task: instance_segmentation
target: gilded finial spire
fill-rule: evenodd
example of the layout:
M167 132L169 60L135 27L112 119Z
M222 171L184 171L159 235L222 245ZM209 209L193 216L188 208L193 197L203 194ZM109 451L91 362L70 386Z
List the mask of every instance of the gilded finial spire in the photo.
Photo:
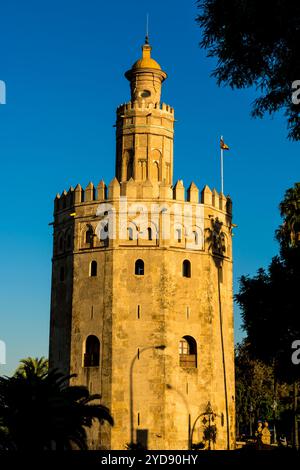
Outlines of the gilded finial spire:
M147 12L146 19L146 31L145 44L149 44L149 15Z

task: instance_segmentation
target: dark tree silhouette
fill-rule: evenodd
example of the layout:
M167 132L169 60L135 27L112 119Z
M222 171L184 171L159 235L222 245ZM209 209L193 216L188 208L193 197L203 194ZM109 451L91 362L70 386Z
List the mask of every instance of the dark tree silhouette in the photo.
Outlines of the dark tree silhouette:
M217 66L212 75L216 78L218 85L228 85L234 89L244 88L254 86L260 94L254 102L252 113L252 117L261 117L266 113L272 114L280 110L284 110L286 116L289 131L288 135L291 140L300 140L300 104L293 103L292 96L293 91L292 86L294 81L300 80L300 58L299 54L300 34L300 6L299 2L292 0L198 0L199 15L196 20L201 28L202 36L200 46L208 51L208 56L217 58Z
M300 374L299 368L292 363L291 359L292 351L291 347L294 340L300 340L299 300L300 270L300 247L287 249L284 257L274 257L267 271L260 269L255 277L242 276L240 280L240 289L235 298L241 309L241 314L243 322L243 328L246 332L249 344L248 349L252 357L275 367L275 375L283 380L290 382L294 381Z
M248 349L252 356L267 363L277 365L279 375L292 380L299 374L298 369L291 364L291 345L293 341L300 338L299 301L300 269L300 239L299 235L300 221L300 184L296 183L294 187L287 190L284 198L279 207L283 222L276 232L276 237L280 243L280 255L273 258L267 270L260 268L255 277L241 276L239 293L234 298L240 306L243 323L243 327L247 334L248 344Z
M0 448L23 450L72 449L87 449L87 443L86 428L91 427L93 420L97 418L100 422L104 420L113 425L113 420L107 408L95 400L100 400L100 395L91 395L85 386L71 386L67 383L72 376L65 376L57 371L50 371L38 376L30 367L25 374L17 374L12 377L0 377Z
M248 351L252 357L273 366L274 382L274 399L276 400L278 379L294 384L294 399L293 412L295 417L294 428L294 446L298 447L297 415L299 412L297 402L297 396L299 387L300 371L299 366L292 361L292 344L300 339L299 298L300 274L300 248L299 225L299 183L289 189L280 205L280 212L284 219L282 224L276 232L276 236L280 243L280 255L273 258L267 270L259 269L255 277L241 276L239 293L234 297L240 306L243 323L243 327L247 334Z
M291 247L297 247L300 243L300 183L295 183L294 187L288 189L285 194L284 198L279 207L280 209L280 213L283 218L283 223L276 232L276 236L280 244L283 251L285 252L285 249Z

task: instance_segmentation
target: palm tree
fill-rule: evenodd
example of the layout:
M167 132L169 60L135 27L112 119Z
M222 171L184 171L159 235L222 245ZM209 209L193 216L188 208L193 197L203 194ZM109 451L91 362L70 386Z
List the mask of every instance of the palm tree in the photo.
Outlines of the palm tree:
M75 449L87 449L87 441L86 428L90 428L95 418L100 422L106 421L113 426L113 419L110 414L108 408L99 403L100 395L91 395L85 386L68 386L69 379L74 376L65 376L57 371L46 372L42 376L32 373L23 375L18 373L11 377L0 377L0 448L24 450Z
M37 358L27 357L29 358L22 359L20 360L20 364L17 369L15 373L15 375L21 375L24 377L28 377L32 375L35 375L41 377L48 373L48 359L44 358L45 357Z
M279 205L280 213L284 220L282 224L276 232L276 237L281 244L286 247L296 247L300 242L300 183L295 183L294 187L290 188L286 191L285 196L283 200Z

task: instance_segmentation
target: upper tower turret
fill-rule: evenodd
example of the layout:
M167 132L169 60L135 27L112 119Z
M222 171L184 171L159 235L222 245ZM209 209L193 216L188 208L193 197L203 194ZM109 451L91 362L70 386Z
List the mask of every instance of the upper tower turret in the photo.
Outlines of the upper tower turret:
M148 42L148 37L146 36L145 44L142 47L142 57L133 64L132 68L125 73L125 77L130 81L131 91L131 101L140 103L144 102L150 104L155 105L160 102L161 90L161 84L166 79L167 75L161 68L159 64L151 56L151 52L152 48Z
M136 182L143 182L148 180L157 187L161 183L172 185L173 171L173 145L174 123L174 110L169 106L160 102L162 82L166 79L167 75L158 63L151 56L151 47L146 36L146 42L142 47L142 55L124 75L130 81L131 97L130 102L120 106L117 110L116 135L116 176L120 183L129 181L132 177Z

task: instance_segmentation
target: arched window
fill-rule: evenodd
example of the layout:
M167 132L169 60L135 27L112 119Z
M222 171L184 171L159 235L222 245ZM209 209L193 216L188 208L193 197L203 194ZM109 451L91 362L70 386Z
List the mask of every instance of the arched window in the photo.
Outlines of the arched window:
M153 181L159 181L159 163L156 161L154 161L153 164L153 172L152 177Z
M138 259L137 261L136 259L135 266L135 274L138 275L144 275L144 261L140 259Z
M191 264L189 260L184 260L182 266L182 276L185 277L190 278L191 276Z
M176 238L178 243L181 243L181 229L176 229Z
M133 177L133 160L132 156L130 156L127 164L127 181L131 178Z
M60 282L64 282L65 278L65 269L62 265L60 268L59 275Z
M138 236L138 229L137 225L133 222L129 222L128 226L127 227L127 236L129 241L137 240Z
M149 226L147 230L148 234L148 240L152 240L152 228L150 227Z
M91 335L87 337L85 346L84 361L84 367L95 367L99 366L100 362L100 342L98 338L94 335Z
M94 246L93 245L93 237L94 235L92 227L91 226L89 227L88 228L85 233L85 243L91 246L90 247Z
M133 229L132 227L128 227L128 238L129 240L133 240Z
M194 338L190 336L185 336L183 337L182 337L179 343L179 363L181 367L192 368L196 368L197 366L197 344Z
M196 246L197 245L199 244L199 235L197 231L193 231L194 242Z
M94 260L93 260L90 265L90 277L96 277L97 275L97 262Z
M162 155L161 154L160 150L154 148L151 152L150 161L152 162L151 165L150 175L152 181L161 181L161 176L160 172Z
M97 234L98 237L100 241L104 246L108 246L109 242L109 227L108 222L104 222L102 221L98 226L96 230Z

